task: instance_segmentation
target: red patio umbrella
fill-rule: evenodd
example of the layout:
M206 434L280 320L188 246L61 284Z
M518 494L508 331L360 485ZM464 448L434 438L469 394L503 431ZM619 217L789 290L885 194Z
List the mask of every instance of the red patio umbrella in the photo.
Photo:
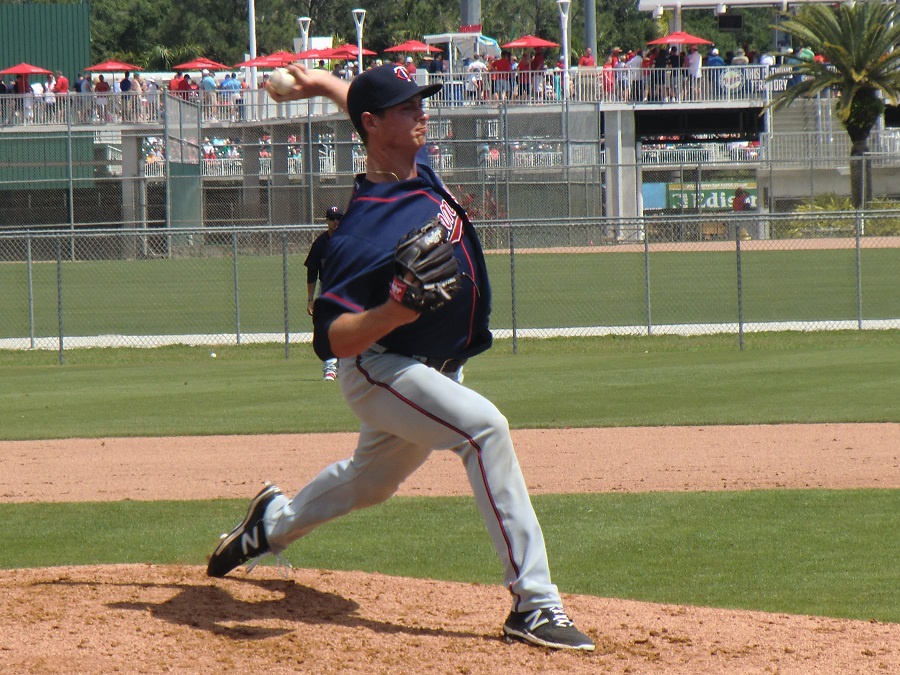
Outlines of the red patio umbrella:
M422 52L426 53L433 52L442 52L443 50L437 47L426 44L416 40L409 40L401 44L385 49L384 52Z
M267 63L264 65L279 66L283 66L289 63L292 63L296 61L296 57L294 53L281 50L266 57Z
M0 74L9 75L24 75L51 74L50 70L23 62L13 66L0 70Z
M318 49L313 48L293 55L295 60L316 59L325 59L329 58L328 53L332 48Z
M356 45L346 43L348 44L341 45L335 48L332 58L343 58L354 59L358 57L358 49ZM363 56L375 56L377 53L373 51L363 48L362 53Z
M234 68L249 67L273 68L283 66L289 63L293 63L297 58L293 53L283 52L278 52L276 54L261 56L236 64Z
M560 44L531 35L525 35L503 45L502 48L508 49L535 48L558 47Z
M220 63L204 57L200 57L195 59L172 67L173 70L200 70L204 69L215 70L231 70L232 66Z
M693 44L702 44L711 45L713 42L697 36L681 31L676 31L660 38L648 42L649 45L658 45Z
M116 60L107 60L84 69L85 71L96 72L113 72L136 71L144 70L139 66Z

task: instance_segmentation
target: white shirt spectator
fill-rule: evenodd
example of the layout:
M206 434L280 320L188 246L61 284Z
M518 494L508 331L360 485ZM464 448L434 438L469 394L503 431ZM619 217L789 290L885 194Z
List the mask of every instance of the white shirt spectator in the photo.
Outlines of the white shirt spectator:
M690 76L696 79L700 78L701 67L702 63L702 58L698 50L692 49L686 56L685 61L685 65L687 68Z

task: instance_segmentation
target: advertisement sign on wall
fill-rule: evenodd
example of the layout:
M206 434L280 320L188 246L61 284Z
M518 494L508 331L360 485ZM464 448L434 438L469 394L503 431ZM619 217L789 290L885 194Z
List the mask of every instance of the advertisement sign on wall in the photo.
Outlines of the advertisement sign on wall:
M671 183L667 185L666 196L666 208L673 210L731 210L736 189L741 188L747 192L750 198L750 209L757 209L757 187L755 183L736 182L708 182L700 184L688 183Z

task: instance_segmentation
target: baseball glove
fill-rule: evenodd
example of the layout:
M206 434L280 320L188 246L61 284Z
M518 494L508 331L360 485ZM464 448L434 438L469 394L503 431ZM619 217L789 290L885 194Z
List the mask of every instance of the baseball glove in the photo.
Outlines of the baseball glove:
M434 218L418 229L412 231L399 241L395 254L395 276L390 289L390 295L392 299L420 313L432 311L442 307L461 287L458 261L453 255L453 246L448 240L448 231Z

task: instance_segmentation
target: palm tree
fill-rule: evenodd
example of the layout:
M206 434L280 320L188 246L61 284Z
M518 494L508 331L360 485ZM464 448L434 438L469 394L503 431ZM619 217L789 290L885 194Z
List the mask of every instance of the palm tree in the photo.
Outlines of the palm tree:
M846 2L834 7L827 4L812 4L803 6L796 16L790 16L776 28L788 33L817 54L824 56L825 64L808 59L796 67L796 72L804 77L800 82L779 93L769 105L774 110L787 106L799 97L815 96L824 90L832 89L838 93L836 112L852 142L850 162L851 198L856 209L862 206L871 198L871 181L864 155L868 150L868 140L871 130L884 111L886 102L897 105L900 94L900 10L896 4L884 4L879 0L869 0L864 2Z

